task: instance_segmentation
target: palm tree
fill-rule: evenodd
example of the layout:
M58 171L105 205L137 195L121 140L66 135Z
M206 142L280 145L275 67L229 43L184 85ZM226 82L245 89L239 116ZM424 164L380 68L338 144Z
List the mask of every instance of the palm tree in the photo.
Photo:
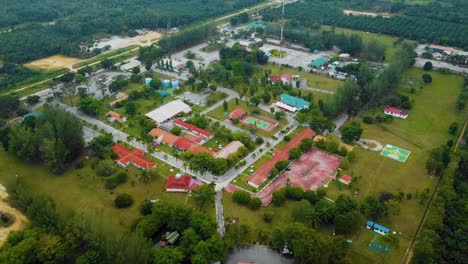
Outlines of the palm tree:
M139 180L142 182L146 183L151 179L151 175L150 172L149 174L147 170L143 170L139 176Z

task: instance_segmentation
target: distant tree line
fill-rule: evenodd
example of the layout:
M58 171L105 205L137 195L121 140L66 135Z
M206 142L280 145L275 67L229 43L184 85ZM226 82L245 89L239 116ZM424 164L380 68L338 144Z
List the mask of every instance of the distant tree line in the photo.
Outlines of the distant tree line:
M200 19L210 18L252 5L259 3L259 0L197 0L155 1L140 0L127 2L115 0L100 2L89 0L75 0L63 2L48 0L36 4L25 0L13 1L1 0L0 4L3 8L0 12L0 28L8 27L6 31L0 34L0 59L11 62L21 63L56 54L62 54L76 56L80 56L80 50L78 46L79 42L92 43L93 35L104 33L109 34L127 34L134 35L134 29L148 28L150 29L179 27Z
M342 10L350 7L363 6L363 10L376 10L367 6L363 0L354 1L330 0L329 1L308 0L287 5L285 16L289 19L295 19L311 26L324 24L334 26L386 34L420 41L468 48L468 27L466 22L467 4L462 1L453 1L458 4L451 5L445 5L445 8L437 9L443 4L433 4L428 7L425 5L412 5L407 13L410 15L396 15L389 18L352 15L344 15ZM280 16L281 9L275 8L264 12L264 19L267 21L277 20ZM369 1L370 5L374 6L378 6L379 1L373 5L374 1ZM426 13L428 9L433 10L428 17ZM401 10L405 10L406 6L401 8ZM440 18L445 16L445 20Z

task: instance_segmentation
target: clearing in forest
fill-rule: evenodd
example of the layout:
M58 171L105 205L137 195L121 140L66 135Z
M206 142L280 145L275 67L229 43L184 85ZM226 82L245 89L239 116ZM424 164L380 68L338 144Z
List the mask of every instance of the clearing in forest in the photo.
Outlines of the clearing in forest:
M72 69L72 65L73 65L81 60L76 58L71 57L67 57L62 55L54 55L49 57L33 61L26 64L24 66L34 69L38 70L49 71L53 71L63 69L63 68Z

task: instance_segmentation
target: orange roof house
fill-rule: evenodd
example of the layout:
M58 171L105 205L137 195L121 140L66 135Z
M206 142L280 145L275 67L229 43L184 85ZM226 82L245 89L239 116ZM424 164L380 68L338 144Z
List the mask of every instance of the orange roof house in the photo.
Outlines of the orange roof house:
M120 166L125 167L129 165L133 165L136 167L143 169L149 169L157 165L153 162L149 160L144 157L144 151L139 149L135 149L132 151L123 146L119 144L115 144L112 148L113 152L118 155L119 159L115 160Z
M111 122L116 122L123 123L125 122L127 118L126 117L119 114L119 113L112 111L110 111L106 113L106 115L107 119Z
M157 141L157 140L161 141L159 142L165 144L172 146L176 140L177 141L179 138L179 137L169 132L159 128L154 128L147 134L152 137Z

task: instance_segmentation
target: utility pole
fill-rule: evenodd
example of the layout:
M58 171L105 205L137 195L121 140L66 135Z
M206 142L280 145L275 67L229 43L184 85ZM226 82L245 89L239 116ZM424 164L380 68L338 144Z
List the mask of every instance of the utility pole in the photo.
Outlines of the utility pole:
M282 0L282 10L281 25L280 42L280 58L282 58L282 53L283 39L284 23L284 16L285 8L285 4L284 0Z

